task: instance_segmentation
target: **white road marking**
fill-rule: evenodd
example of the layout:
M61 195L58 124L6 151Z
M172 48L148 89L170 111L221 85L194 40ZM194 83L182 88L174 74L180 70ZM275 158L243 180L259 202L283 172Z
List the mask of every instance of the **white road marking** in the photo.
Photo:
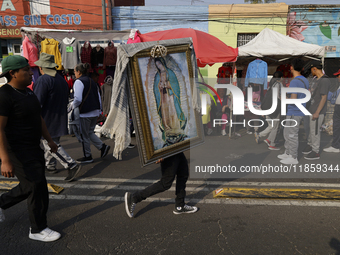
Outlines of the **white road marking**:
M252 186L263 187L267 186L276 187L302 187L325 188L340 188L340 184L336 183L328 183L294 182L262 182L264 181L259 182L253 181L255 182L236 182L232 181L228 182L224 181L216 181L194 180L188 180L187 183L189 185L202 185L225 186ZM85 178L83 179L78 179L73 183L86 182L97 182L118 183L120 184L125 183L130 183L149 184L157 182L159 180L145 179L132 179L110 178ZM64 181L65 177L47 177L47 181ZM14 178L9 179L1 176L0 180L16 181L18 179ZM60 185L63 186L68 183L64 183ZM173 182L176 183L176 181Z
M340 201L320 201L298 200L277 200L269 199L271 200L261 199L200 199L191 199L187 201L190 204L213 204L236 205L257 205L274 206L272 205L281 206L299 206L322 207L340 207ZM68 195L50 195L50 199L63 200L101 201L120 202L124 202L124 197L102 196L90 196ZM155 198L151 197L141 202L151 202L170 203L174 203L176 199L170 198Z

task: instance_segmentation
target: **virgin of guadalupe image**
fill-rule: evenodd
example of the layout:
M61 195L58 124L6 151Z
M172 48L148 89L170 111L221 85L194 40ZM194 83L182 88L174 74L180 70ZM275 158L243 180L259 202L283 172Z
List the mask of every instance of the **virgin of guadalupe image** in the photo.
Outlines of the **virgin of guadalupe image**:
M163 147L167 146L183 141L186 136L184 130L187 123L187 119L182 110L181 103L181 92L178 80L175 73L171 69L167 67L166 61L162 58L155 58L155 65L157 71L155 75L153 87L157 108L157 112L159 116L160 120L159 127L161 131L162 135L162 139L164 143Z

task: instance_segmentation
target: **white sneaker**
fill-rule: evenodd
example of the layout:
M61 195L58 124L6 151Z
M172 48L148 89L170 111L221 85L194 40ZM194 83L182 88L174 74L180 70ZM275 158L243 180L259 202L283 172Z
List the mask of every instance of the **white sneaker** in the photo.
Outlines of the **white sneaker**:
M292 164L298 164L298 162L297 158L293 158L293 157L289 155L289 157L281 160L280 163L285 164L291 165Z
M5 220L5 216L4 211L1 207L0 210L0 222L4 222Z
M227 134L224 128L221 132L222 135L224 136L228 135Z
M325 148L322 150L326 152L330 152L339 153L340 151L340 149L337 149L331 146L327 148Z
M39 233L36 233L32 234L30 228L29 238L33 240L36 240L44 242L49 242L57 240L61 237L61 234L55 231L54 231L47 227Z
M247 131L247 134L252 134L252 132L251 131Z
M213 131L212 128L208 128L207 134L210 135L214 132Z
M289 154L284 153L277 156L279 159L285 159L291 157Z

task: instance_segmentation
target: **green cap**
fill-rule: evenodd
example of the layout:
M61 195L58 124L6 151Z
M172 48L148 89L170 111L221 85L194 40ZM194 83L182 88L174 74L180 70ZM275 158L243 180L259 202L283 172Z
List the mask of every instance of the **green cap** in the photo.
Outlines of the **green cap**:
M6 75L10 70L14 70L19 69L25 67L29 65L27 59L21 56L17 55L12 55L14 56L9 56L3 59L1 63L2 67L2 73L0 76L0 78Z

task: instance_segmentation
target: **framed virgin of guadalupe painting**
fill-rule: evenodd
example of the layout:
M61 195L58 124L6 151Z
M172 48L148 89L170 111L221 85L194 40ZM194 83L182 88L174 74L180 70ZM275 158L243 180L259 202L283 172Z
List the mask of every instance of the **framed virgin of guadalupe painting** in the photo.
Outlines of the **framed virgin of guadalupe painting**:
M141 51L134 55L130 61L130 65L132 77L132 82L130 82L130 105L134 121L138 145L142 166L152 163L161 158L165 158L186 150L203 142L203 133L201 116L195 101L195 93L197 93L196 84L193 73L196 65L191 62L192 54L190 45L179 45L166 47L158 45L151 49Z

